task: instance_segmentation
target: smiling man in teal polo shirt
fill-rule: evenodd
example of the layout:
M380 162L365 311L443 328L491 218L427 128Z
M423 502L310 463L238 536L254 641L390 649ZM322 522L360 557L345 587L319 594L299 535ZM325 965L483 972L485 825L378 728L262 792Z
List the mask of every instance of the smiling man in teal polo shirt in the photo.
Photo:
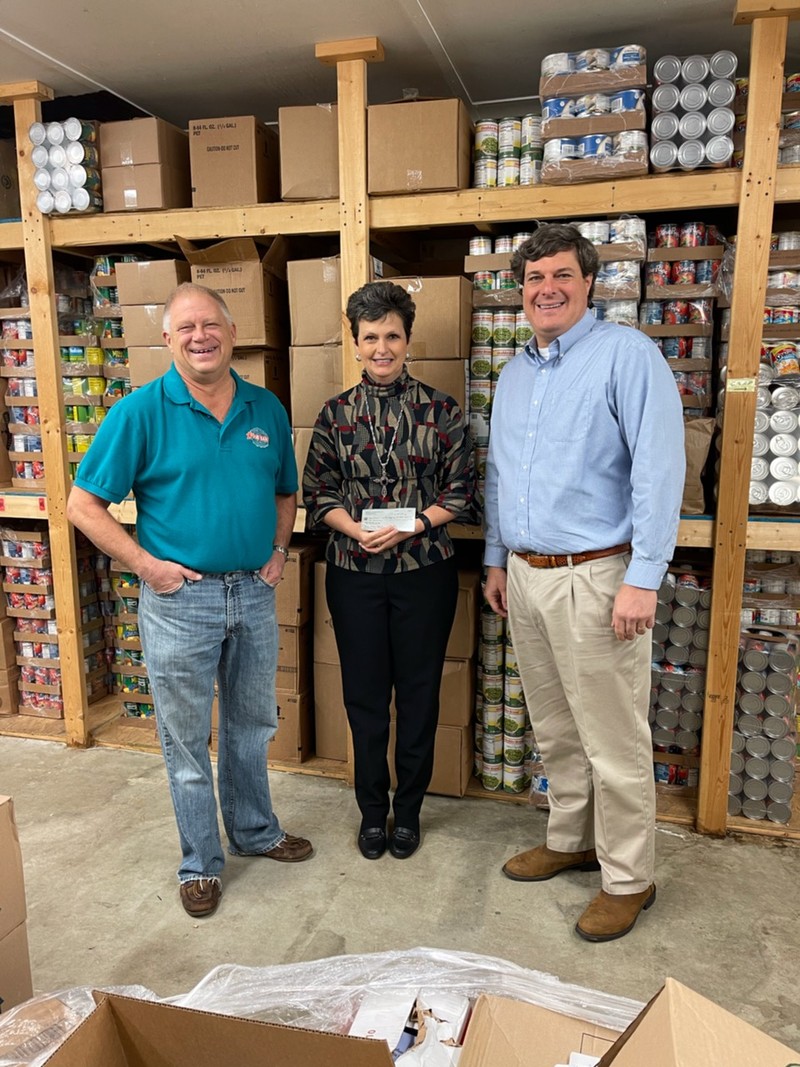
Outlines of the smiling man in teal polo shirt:
M215 680L219 698L218 786L221 811L231 853L297 863L313 854L310 841L284 833L272 808L266 766L266 748L277 727L275 680L277 661L276 586L281 579L296 511L297 475L287 414L273 393L243 381L230 367L236 329L227 306L215 291L186 282L171 293L164 311L164 337L174 360L168 372L111 408L80 468L68 504L68 518L102 550L141 576L139 625L182 850L179 874L181 903L193 918L211 915L220 901L223 858L208 745ZM122 501L132 489L137 503L137 541L108 513L108 503Z

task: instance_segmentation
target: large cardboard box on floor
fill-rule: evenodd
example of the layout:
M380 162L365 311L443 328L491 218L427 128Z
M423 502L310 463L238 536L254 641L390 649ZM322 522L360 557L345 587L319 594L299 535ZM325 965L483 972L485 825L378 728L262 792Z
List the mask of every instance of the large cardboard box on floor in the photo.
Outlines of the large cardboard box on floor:
M320 557L323 546L316 544L290 546L283 574L283 580L279 583L276 593L276 611L278 624L284 626L299 627L311 621L313 608L314 563Z
M185 132L157 118L140 118L125 121L100 124L99 148L104 206L106 212L117 211L190 207L191 203L189 171L189 141Z
M0 1012L4 1012L15 1005L27 1000L33 995L27 939L26 921L27 917L21 852L12 797L0 795L0 905Z
M120 305L164 304L172 291L180 284L191 280L191 267L185 260L167 259L161 260L117 263L115 267L115 273Z
M266 346L270 348L284 347L286 332L286 240L277 235L266 251L250 238L236 238L220 241L203 250L181 237L176 238L184 255L190 264L192 281L216 290L225 300L237 328L237 346Z
M278 660L276 680L276 687L285 692L294 694L305 693L311 689L313 680L312 669L312 624L308 622L300 627L294 627L279 625L278 648Z
M339 196L338 110L336 104L318 104L309 106L281 107L278 112L280 150L281 196L284 201L303 200L334 199Z
M347 759L347 738L348 724L343 702L341 675L339 664L323 663L315 659L313 667L314 681L315 727L315 749L317 756L342 761Z
M471 726L458 727L439 725L436 730L433 771L426 793L456 797L463 796L471 778L474 760L474 749ZM391 787L396 789L396 779L394 761L396 730L396 720L393 714L390 724L390 733L388 753Z
M470 182L472 127L466 108L460 99L405 101L368 106L368 193L373 194L397 194L454 190L467 188Z
M277 688L276 693L279 725L276 733L269 746L268 759L275 762L302 763L313 754L313 704L310 693L306 692L300 694ZM277 677L279 685L283 679L280 672Z
M411 359L434 360L457 360L469 358L471 342L472 288L467 279L462 276L443 277L399 277L390 279L408 292L415 304L416 311L409 350Z
M193 207L231 206L270 202L278 199L278 134L253 116L238 116L218 118L190 120L189 135L192 200Z
M0 716L16 715L19 710L19 684L20 671L19 667L15 666L0 670ZM12 620L3 620L4 624L7 621L13 624Z
M467 404L466 406L468 362L457 360L428 360L414 359L408 363L409 373L418 380L452 397L459 405L466 418Z
M304 347L291 347L289 351L289 365L291 404L291 421L293 426L313 427L324 403L344 390L342 345L321 345Z

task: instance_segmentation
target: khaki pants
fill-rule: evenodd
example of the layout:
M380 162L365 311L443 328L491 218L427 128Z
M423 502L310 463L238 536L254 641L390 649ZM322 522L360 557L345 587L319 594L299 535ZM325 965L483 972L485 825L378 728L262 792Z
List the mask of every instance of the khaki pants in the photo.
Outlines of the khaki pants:
M556 851L570 852L596 848L602 871L603 890L611 894L637 893L647 889L654 879L655 792L651 735L647 718L650 682L651 632L630 641L618 641L611 626L612 606L630 558L626 554L559 568L536 569L512 554L508 564L508 601L510 629L531 720L548 779L550 811L546 844Z

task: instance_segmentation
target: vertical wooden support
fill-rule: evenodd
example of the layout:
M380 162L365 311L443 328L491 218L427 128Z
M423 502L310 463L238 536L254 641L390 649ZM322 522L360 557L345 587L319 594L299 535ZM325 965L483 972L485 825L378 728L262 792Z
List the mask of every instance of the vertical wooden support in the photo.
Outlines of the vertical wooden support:
M770 239L772 227L778 147L778 136L788 24L787 17L756 18L752 27L747 131L738 220L727 371L712 584L713 594L697 818L697 829L710 834L725 834L727 818L727 803L749 497L750 463Z
M50 543L59 644L59 653L67 743L81 747L88 742L86 686L83 665L77 566L74 536L66 517L66 501L71 485L68 471L58 326L49 220L37 210L28 132L30 124L41 119L41 99L52 97L51 91L42 89L42 94L13 97L19 166L21 210L25 259L35 351L35 360L48 507Z

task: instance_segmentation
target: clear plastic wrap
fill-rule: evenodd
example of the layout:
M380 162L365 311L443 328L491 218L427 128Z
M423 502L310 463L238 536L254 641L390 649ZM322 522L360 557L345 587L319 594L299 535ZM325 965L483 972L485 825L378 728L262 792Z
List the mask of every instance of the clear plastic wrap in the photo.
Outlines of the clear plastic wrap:
M461 994L473 1001L483 992L531 1003L622 1032L642 1010L643 1003L566 983L553 976L489 956L426 948L413 949L362 955L347 955L309 962L261 967L249 967L227 964L216 967L187 994L161 999L142 986L114 988L110 992L211 1012L336 1033L346 1033L366 991L417 989ZM94 1003L88 986L34 998L0 1018L0 1067L40 1067L63 1040L93 1009Z

